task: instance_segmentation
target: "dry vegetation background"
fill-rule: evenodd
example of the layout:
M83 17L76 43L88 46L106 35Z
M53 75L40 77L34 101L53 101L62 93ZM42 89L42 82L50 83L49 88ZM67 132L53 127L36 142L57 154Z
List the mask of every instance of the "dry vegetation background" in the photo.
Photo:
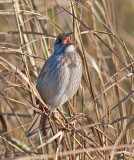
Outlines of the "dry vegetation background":
M133 78L134 68L133 69L134 57L134 0L81 0L77 1L73 0L0 0L0 159L62 159L69 160L73 159L82 160L91 159L100 160L104 159L109 160L118 159L129 160L134 159L134 132L133 128L134 120L134 82ZM73 32L73 41L83 60L83 75L81 84L77 93L71 101L63 105L63 109L59 108L60 111L56 111L50 117L49 122L51 125L47 132L47 136L43 137L39 134L31 139L25 138L25 132L33 118L33 110L37 110L35 103L35 96L40 99L35 88L37 78L41 68L45 61L53 52L53 47L54 41L57 35L62 32Z

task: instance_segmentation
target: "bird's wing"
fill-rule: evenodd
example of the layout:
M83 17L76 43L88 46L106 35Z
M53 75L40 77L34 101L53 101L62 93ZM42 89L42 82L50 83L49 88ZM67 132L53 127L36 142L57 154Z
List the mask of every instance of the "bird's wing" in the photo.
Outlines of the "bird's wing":
M37 88L41 96L45 102L51 106L55 105L53 104L58 105L55 103L59 103L61 100L63 94L66 88L69 81L70 73L70 71L67 64L58 57L50 57L50 59L46 62L41 71L37 82ZM59 62L60 60L60 64Z

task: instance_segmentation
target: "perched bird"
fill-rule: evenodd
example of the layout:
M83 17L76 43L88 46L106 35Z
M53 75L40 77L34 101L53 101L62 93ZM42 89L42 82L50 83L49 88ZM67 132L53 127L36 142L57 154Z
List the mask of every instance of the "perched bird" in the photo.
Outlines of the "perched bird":
M39 75L37 82L37 89L44 102L50 107L53 108L57 107L63 104L72 98L78 89L79 85L81 81L82 73L82 64L81 59L78 53L77 53L73 44L71 41L70 33L66 34L62 32L57 38L54 44L54 51L53 55L51 55L45 63ZM36 113L34 118L31 124L26 133L26 136L29 137L35 134L36 133L41 129L43 133L43 127L44 129L45 122L43 124L43 120L45 121L46 117L44 114L42 114Z

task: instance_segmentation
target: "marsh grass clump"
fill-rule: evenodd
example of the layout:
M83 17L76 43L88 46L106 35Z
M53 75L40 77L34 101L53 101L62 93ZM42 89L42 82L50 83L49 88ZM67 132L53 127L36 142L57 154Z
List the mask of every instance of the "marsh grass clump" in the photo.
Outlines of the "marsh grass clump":
M10 1L5 0L0 2L1 31L0 32L0 112L0 159L84 159L106 159L108 160L121 159L125 160L132 159L134 155L133 150L134 146L133 141L134 133L133 129L134 119L134 87L133 82L134 64L133 51L134 53L133 42L134 41L133 34L134 22L132 21L133 17L133 12L134 5L131 0L125 1L117 0L119 1L76 1L72 0L64 1L23 1L16 0ZM41 114L46 114L46 105L41 98L36 88L36 82L40 71L44 63L52 54L54 50L54 42L58 34L63 32L68 33L73 31L73 42L82 59L83 67L82 81L78 90L73 98L62 106L50 112L48 120L46 122L46 134L45 138L40 132L35 136L30 139L26 138L25 133L33 118L35 110ZM38 97L43 109L38 108L35 101Z

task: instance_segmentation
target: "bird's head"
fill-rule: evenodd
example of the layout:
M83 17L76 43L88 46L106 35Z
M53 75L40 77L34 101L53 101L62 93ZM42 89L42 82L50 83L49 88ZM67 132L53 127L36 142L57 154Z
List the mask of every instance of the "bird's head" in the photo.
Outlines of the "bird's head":
M59 34L54 44L54 50L55 52L59 52L63 49L67 49L65 48L71 45L73 45L73 43L71 43L71 37L69 36L73 33L64 34L66 33L62 33L60 34Z

